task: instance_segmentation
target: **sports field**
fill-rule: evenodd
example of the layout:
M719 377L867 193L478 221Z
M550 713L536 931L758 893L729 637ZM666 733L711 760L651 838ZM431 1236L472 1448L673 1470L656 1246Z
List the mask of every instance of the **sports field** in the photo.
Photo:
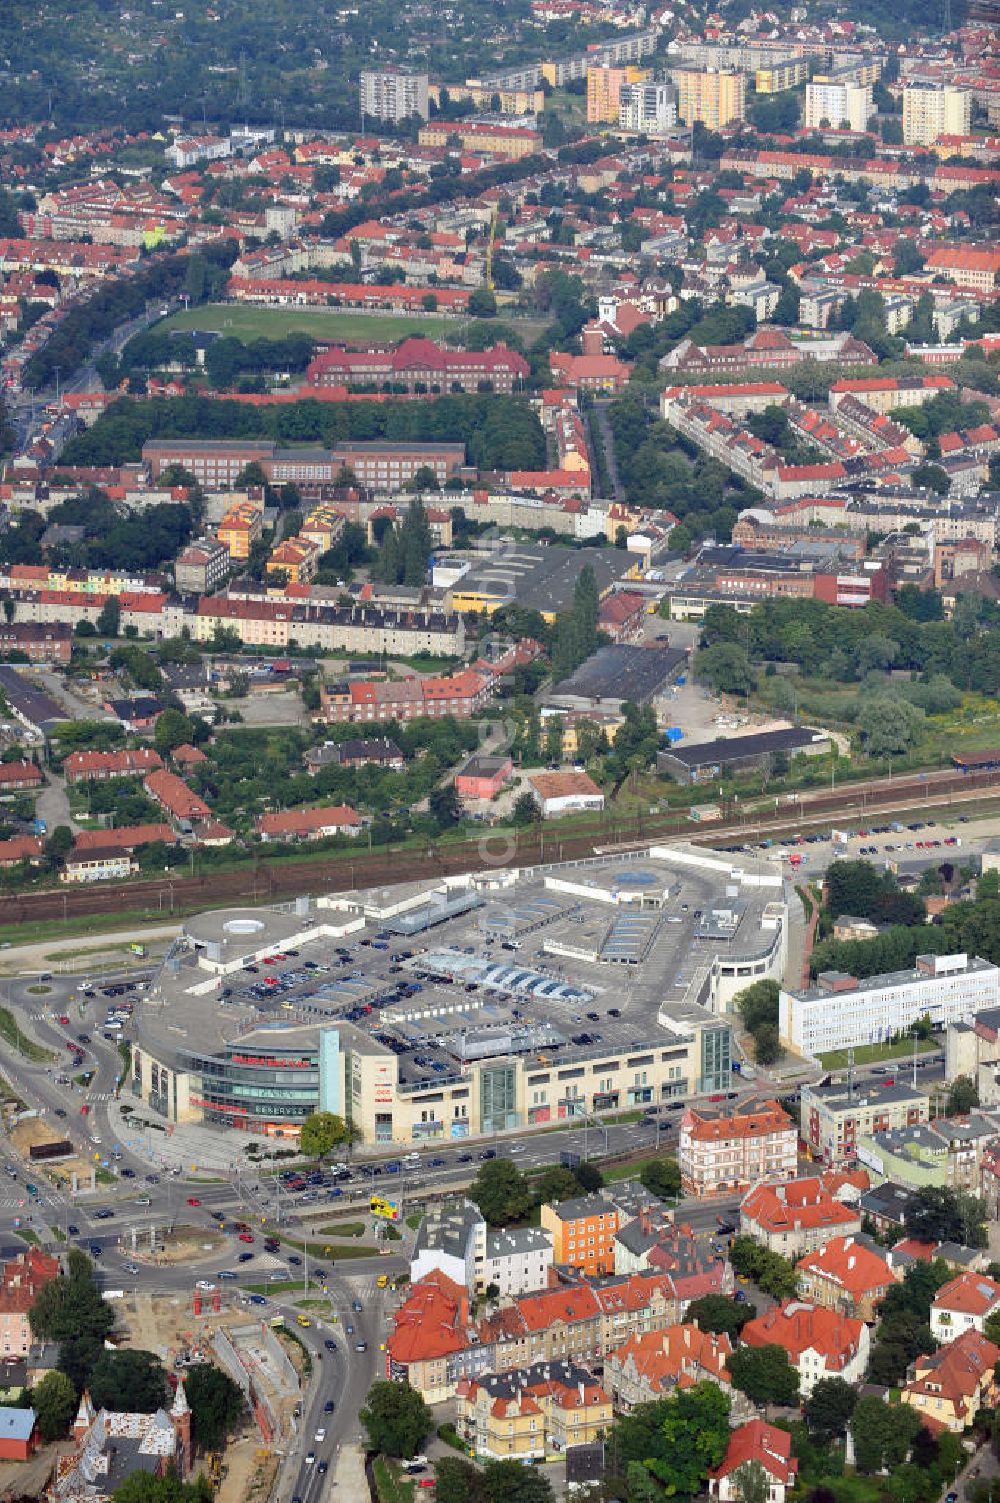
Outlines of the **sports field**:
M211 304L178 313L156 327L216 331L248 341L258 338L280 339L293 332L303 332L317 338L350 341L398 341L413 333L438 338L461 327L462 319L428 314L389 314L320 307L262 307L233 304Z

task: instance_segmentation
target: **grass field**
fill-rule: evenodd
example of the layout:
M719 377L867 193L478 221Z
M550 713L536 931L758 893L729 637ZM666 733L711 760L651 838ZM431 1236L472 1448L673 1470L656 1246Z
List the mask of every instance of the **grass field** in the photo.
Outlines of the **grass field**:
M913 1056L913 1041L907 1038L885 1043L856 1046L854 1050L854 1063L858 1065L895 1059L908 1060ZM825 1069L835 1069L846 1068L848 1061L846 1049L838 1049L817 1056ZM917 1040L917 1051L921 1053L932 1051L940 1047L938 1039Z
M412 334L438 338L460 331L467 320L460 317L426 314L387 314L331 307L284 308L247 306L238 304L212 304L179 312L156 326L160 329L195 329L220 332L247 340L258 338L281 338L292 332L304 332L316 338L349 341L397 342ZM509 324L529 346L548 325L544 318L519 318L503 312L496 322Z
M435 338L456 329L458 321L453 318L431 315L381 314L322 307L278 308L212 304L178 313L157 327L219 331L247 340L258 338L279 339L293 332L303 332L323 339L397 341L411 334L417 333Z
M58 1056L53 1052L37 1044L21 1030L13 1013L6 1008L0 1007L0 1036L26 1058L37 1063L46 1063L54 1061Z

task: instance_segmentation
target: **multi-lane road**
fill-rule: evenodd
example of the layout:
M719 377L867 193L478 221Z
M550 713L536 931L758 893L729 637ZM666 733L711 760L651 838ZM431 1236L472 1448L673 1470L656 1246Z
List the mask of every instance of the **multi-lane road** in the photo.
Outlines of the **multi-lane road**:
M405 1174L387 1171L392 1155L356 1156L348 1180L308 1188L309 1201L284 1189L276 1175L250 1165L222 1178L194 1176L179 1161L165 1169L163 1137L147 1131L120 1130L122 1119L114 1098L122 1061L115 1045L101 1037L102 987L126 981L142 986L145 972L124 975L27 977L0 983L0 1002L11 1010L26 1035L52 1052L56 1061L30 1061L0 1040L0 1069L30 1109L75 1143L82 1157L106 1159L115 1180L80 1193L58 1188L20 1162L8 1139L0 1140L0 1237L6 1250L17 1247L19 1225L46 1240L61 1236L91 1252L105 1288L132 1294L193 1294L198 1283L213 1285L252 1314L267 1318L280 1314L310 1352L312 1366L294 1436L285 1446L277 1503L312 1503L321 1496L342 1447L359 1436L358 1413L372 1380L384 1370L388 1325L399 1294L378 1287L379 1274L393 1275L406 1267L405 1245L386 1243L378 1256L347 1261L304 1256L294 1243L320 1239L316 1229L344 1210L366 1220L372 1190L399 1198L405 1213L430 1197L468 1185L485 1157L507 1157L526 1170L555 1163L565 1151L595 1160L675 1149L680 1110L615 1124L580 1123L424 1151ZM215 1247L182 1265L149 1262L147 1255L151 1231L181 1224L212 1233ZM707 1238L736 1213L736 1201L684 1204L679 1213ZM805 1074L786 1082L754 1082L734 1077L730 1101L794 1094ZM943 1061L938 1054L919 1056L916 1079L927 1085L943 1078ZM277 1230L286 1240L275 1255L265 1252L262 1236ZM265 1304L251 1286L266 1287L274 1270L285 1270ZM859 1068L856 1078L884 1078L885 1066ZM86 1056L80 1067L69 1065L71 1043ZM307 1326L297 1325L302 1296L308 1296ZM892 1073L907 1076L913 1062L897 1061ZM237 1223L246 1223L254 1242L240 1241ZM83 1070L94 1072L86 1087L73 1082Z

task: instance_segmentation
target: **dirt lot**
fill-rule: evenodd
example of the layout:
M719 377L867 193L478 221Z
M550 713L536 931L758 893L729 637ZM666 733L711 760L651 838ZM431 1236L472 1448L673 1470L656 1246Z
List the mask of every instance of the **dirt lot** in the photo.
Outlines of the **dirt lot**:
M229 1446L225 1455L223 1478L214 1503L254 1503L268 1499L272 1496L279 1460L278 1456L271 1451L261 1447L258 1436L249 1435L238 1439Z
M238 710L247 726L260 727L287 725L306 725L309 721L309 716L297 691L289 690L278 693L253 695L240 699L220 701L227 710Z
M180 1227L174 1229L165 1239L163 1247L152 1255L140 1245L136 1250L136 1258L156 1265L185 1263L199 1258L210 1252L216 1253L224 1247L226 1239L208 1228Z
M40 1118L28 1118L17 1124L9 1134L17 1152L39 1177L51 1177L68 1184L74 1172L79 1176L81 1185L89 1185L93 1164L77 1155L53 1162L30 1164L29 1149L34 1145L59 1141L60 1136Z

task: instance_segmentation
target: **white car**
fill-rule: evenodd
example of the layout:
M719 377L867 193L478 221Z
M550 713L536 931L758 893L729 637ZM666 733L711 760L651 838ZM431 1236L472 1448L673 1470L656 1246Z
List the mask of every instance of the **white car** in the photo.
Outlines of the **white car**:
M319 1427L315 1433L314 1437L315 1443L321 1443L325 1440L326 1432L325 1427Z
M311 1451L304 1457L304 1464L308 1466L313 1465L315 1461L315 1453Z
M216 1287L214 1283L205 1279L197 1281L196 1286L197 1289L208 1292L213 1292Z

